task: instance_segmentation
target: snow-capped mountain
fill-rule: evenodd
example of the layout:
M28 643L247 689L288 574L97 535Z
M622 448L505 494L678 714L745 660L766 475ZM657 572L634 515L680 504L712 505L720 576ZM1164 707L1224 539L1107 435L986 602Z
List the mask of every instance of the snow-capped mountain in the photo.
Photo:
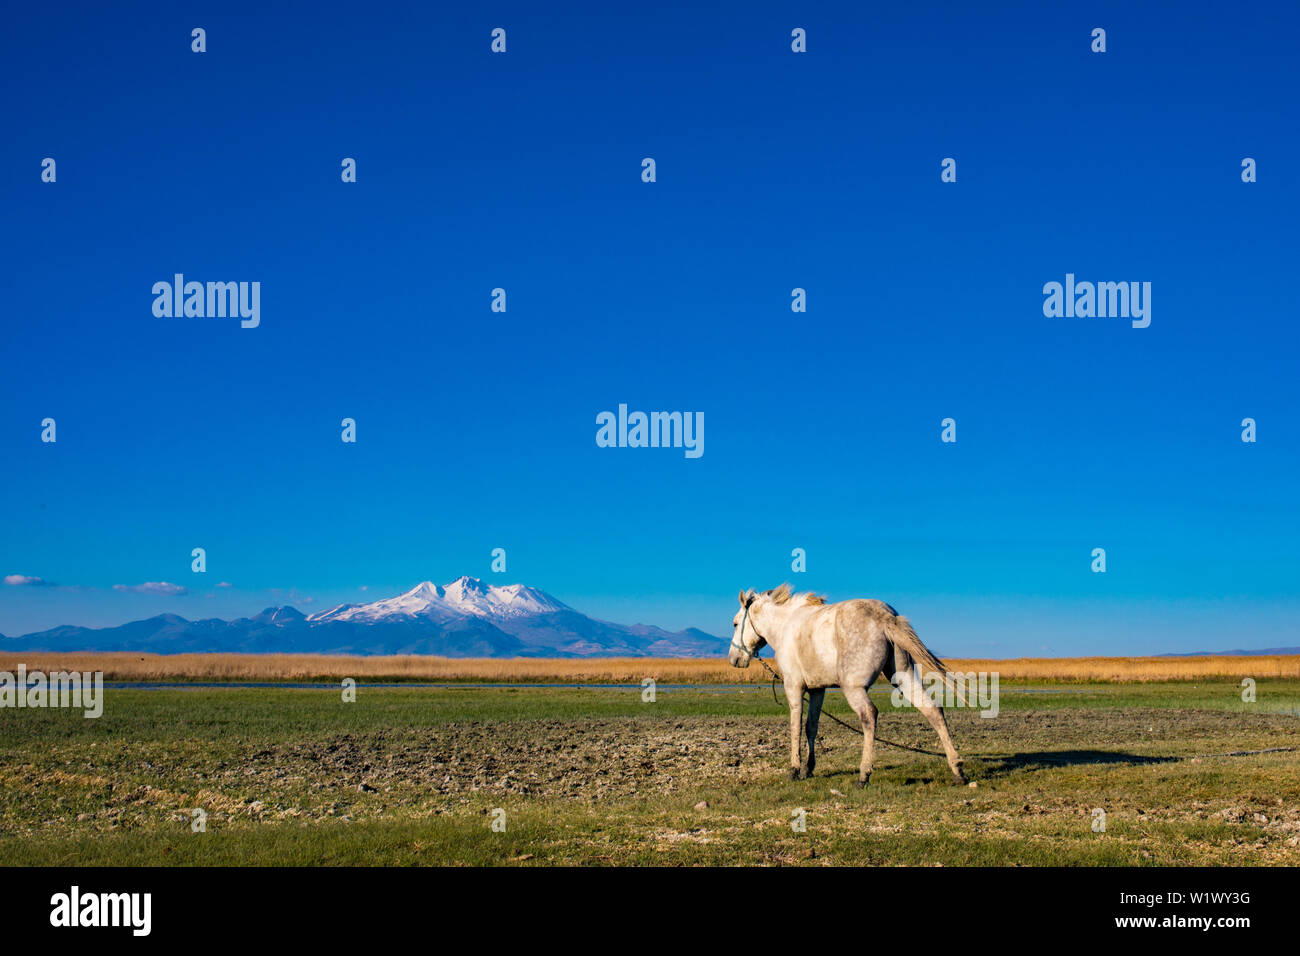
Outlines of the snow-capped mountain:
M501 587L484 585L479 579L463 576L445 587L445 597L450 604L481 616L512 617L574 610L542 591L518 583Z
M252 617L233 620L208 619L192 622L170 613L104 630L65 626L16 638L0 638L0 650L188 652L387 654L425 654L454 657L706 656L725 653L726 640L692 628L674 633L649 625L621 625L590 618L542 591L521 584L490 586L475 578L462 577L443 587L426 581L397 596L369 603L343 605L306 617L292 607L271 607Z
M426 580L402 595L368 604L346 604L308 617L308 622L347 621L366 623L422 618L442 622L470 616L490 619L498 617L508 618L573 610L540 590L517 584L499 587L486 585L479 579L463 576L443 587Z

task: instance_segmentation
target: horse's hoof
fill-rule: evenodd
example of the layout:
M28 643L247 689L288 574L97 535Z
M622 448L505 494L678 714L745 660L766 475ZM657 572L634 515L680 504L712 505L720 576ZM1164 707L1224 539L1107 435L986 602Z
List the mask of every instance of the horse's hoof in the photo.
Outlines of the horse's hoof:
M859 789L865 789L869 783L870 777L870 773L864 777L859 777L856 781L856 787Z
M954 778L951 782L951 786L967 786L969 782L965 775L962 773L954 774Z
M801 768L793 767L788 770L788 780L794 780L799 779L800 769Z

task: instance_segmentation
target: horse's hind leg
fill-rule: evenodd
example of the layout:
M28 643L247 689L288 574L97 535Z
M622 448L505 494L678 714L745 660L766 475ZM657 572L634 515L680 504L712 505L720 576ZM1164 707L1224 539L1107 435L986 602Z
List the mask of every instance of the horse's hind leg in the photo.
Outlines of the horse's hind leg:
M894 673L893 680L896 685L927 720L938 735L946 753L948 763L953 774L954 785L964 785L968 782L963 771L963 763L952 740L943 710L925 693L910 670L900 668Z
M857 784L860 789L868 784L874 765L874 751L876 727L877 708L869 698L866 688L852 685L842 688L846 699L860 720L864 736L863 752Z
M809 692L809 704L805 727L808 749L806 762L800 773L800 777L813 777L815 765L815 749L819 720L825 693L825 689L816 689Z

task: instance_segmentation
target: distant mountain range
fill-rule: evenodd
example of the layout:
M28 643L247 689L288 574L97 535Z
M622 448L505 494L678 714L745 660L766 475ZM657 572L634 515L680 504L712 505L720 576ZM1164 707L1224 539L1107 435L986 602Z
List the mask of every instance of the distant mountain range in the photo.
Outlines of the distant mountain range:
M371 655L420 654L450 657L568 657L631 656L680 657L724 655L728 640L691 628L674 633L649 625L621 625L589 618L544 592L523 585L491 586L466 575L443 587L426 581L398 596L366 604L347 604L308 616L289 606L271 607L254 616L227 621L215 618L193 621L169 613L115 627L95 629L67 625L0 641L0 651L128 651L152 653L299 653Z
M1203 651L1174 654L1170 653L1155 656L1168 657L1222 656L1256 656L1271 655L1275 656L1300 655L1300 647L1278 647L1253 650L1238 649L1222 651Z

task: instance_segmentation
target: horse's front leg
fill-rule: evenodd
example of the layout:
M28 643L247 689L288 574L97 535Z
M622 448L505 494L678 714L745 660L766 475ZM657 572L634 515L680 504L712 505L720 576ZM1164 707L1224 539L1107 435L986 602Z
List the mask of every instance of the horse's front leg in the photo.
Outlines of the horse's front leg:
M808 777L813 777L816 762L815 751L819 720L825 693L825 689L816 689L809 692L809 704L805 727L808 748L806 761L801 776Z
M803 730L802 722L803 700L804 689L802 685L795 685L789 682L785 687L789 709L791 754L789 776L792 780L801 777L800 743Z

